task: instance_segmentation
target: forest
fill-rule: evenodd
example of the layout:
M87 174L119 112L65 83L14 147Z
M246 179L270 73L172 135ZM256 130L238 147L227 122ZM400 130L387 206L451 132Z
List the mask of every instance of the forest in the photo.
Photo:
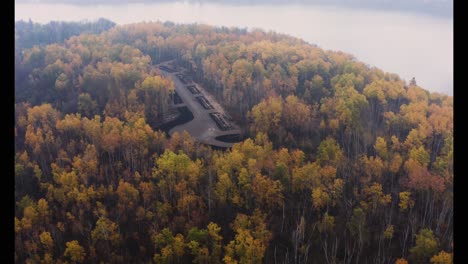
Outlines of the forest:
M15 262L20 263L396 263L453 264L453 96L426 91L414 79L408 82L396 75L368 65L343 52L325 50L299 39L278 33L203 25L148 22L115 26L112 21L102 20L100 26L48 27L17 21L15 33L15 217ZM227 149L216 149L196 141L187 133L169 135L160 128L170 110L174 83L153 66L169 59L189 70L193 79L208 89L242 128L242 141Z

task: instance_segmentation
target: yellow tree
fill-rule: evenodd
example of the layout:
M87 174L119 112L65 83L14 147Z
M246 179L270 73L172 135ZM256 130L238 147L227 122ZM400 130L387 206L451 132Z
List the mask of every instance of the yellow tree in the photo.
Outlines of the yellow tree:
M252 129L254 134L261 132L268 134L276 134L280 126L280 122L282 117L283 111L283 101L281 97L269 97L268 99L264 100L257 105L253 107L250 113L249 112L249 117L253 120L254 124L253 123Z
M201 164L200 160L193 161L184 153L177 154L167 149L156 161L156 166L153 171L153 176L157 181L157 185L159 188L164 201L171 202L175 205L176 199L176 185L184 180L189 188L194 189L197 185L200 174Z
M86 253L83 247L79 244L77 240L72 240L74 241L66 242L66 248L64 254L64 256L69 258L73 263L83 263L86 257Z
M442 251L435 255L430 259L430 263L433 264L452 264L453 262L453 254L448 253L444 251Z
M408 264L408 261L406 259L402 258L398 258L395 262L395 264Z
M371 186L366 186L363 191L363 201L361 201L361 206L365 209L369 209L373 212L378 208L382 208L389 204L391 201L391 195L389 194L385 194L383 191L382 185L378 183L374 182Z
M258 203L257 207L266 208L273 210L282 206L284 197L282 193L283 189L282 184L278 180L274 181L260 174L257 174L254 179L252 183L252 190L254 194L256 202Z
M107 218L103 216L97 220L95 227L91 232L91 236L92 242L96 250L97 255L102 259L109 259L110 256L113 250L117 250L122 240L121 236L118 230L118 225Z
M139 193L137 189L130 183L120 180L117 188L116 193L118 197L118 203L117 207L119 212L119 215L123 216L124 221L128 220L127 219L128 213L135 209L137 204L138 204L139 198Z
M272 237L272 233L266 228L265 219L265 215L260 212L259 209L255 209L254 213L250 216L242 214L238 214L232 225L232 229L236 232L235 238L225 247L226 251L225 257L222 259L226 263L238 263L242 264L253 263L262 263L263 257L269 242Z
M179 262L179 259L183 256L185 252L185 247L184 238L180 233L175 236L173 234L168 228L164 228L162 231L154 235L152 238L155 248L158 253L154 253L153 260L157 263L170 263Z

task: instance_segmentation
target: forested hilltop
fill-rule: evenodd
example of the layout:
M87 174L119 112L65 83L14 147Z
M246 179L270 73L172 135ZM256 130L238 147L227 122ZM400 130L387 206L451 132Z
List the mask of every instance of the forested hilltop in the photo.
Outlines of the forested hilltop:
M43 45L20 49L15 55L15 259L17 263L393 263L452 263L453 235L453 97L424 90L414 80L407 84L397 76L367 65L342 52L326 51L296 38L276 33L200 25L177 25L167 22L133 24L114 27L99 34L84 33L59 43ZM206 87L242 128L244 140L225 150L214 149L193 140L188 133L168 135L161 128L172 108L174 82L153 65L170 60L189 71L191 78Z
M15 50L20 50L26 48L31 48L35 45L44 45L53 43L62 42L72 36L83 33L98 34L115 26L116 24L108 19L101 18L94 22L83 21L81 22L71 22L53 21L43 25L38 23L34 23L30 20L27 22L22 20L15 22Z

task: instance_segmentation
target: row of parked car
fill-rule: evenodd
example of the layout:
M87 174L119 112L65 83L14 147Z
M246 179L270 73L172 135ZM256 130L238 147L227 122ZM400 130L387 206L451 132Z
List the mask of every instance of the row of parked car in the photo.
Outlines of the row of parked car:
M187 84L191 82L192 81L189 77L184 75L184 74L181 73L177 73L176 75L183 84Z
M193 94L199 94L200 92L196 86L194 85L189 85L185 87Z
M160 65L159 68L159 69L172 73L176 72L176 70L174 70L174 69L164 65Z
M224 131L231 129L232 127L222 114L218 112L214 112L209 114L210 116L215 122L219 128ZM193 94L200 94L200 92L196 85L190 84L192 82L191 78L181 73L177 73L176 76L183 84L185 84L187 89ZM203 96L197 96L196 98L201 105L207 110L214 109L211 103ZM168 67L164 65L160 65L159 68L162 70L173 73L177 71L172 68ZM174 104L182 103L182 100L176 92L174 95Z
M219 128L220 129L224 131L228 130L232 128L232 126L227 122L222 114L218 112L214 112L216 113L210 113L210 116L215 122Z
M196 98L201 105L207 110L214 109L214 108L208 100L203 96L200 96L196 97Z

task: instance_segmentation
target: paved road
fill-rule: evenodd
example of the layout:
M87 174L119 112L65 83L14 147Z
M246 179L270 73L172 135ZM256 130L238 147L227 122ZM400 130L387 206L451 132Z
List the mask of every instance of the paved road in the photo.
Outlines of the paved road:
M171 73L159 69L161 73L167 77L171 77L175 85L175 89L185 104L192 113L194 117L192 121L175 127L170 130L169 133L171 135L176 132L182 133L185 130L196 140L202 143L219 147L230 147L234 144L214 139L219 136L234 134L240 134L240 128L231 122L230 123L233 128L226 131L220 130L214 121L210 116L209 113L218 112L225 114L224 110L204 88L193 82L192 84L197 86L200 93L195 95L191 93L181 81L175 75L179 72ZM199 103L195 97L200 96L200 94L206 97L215 109L207 110Z

